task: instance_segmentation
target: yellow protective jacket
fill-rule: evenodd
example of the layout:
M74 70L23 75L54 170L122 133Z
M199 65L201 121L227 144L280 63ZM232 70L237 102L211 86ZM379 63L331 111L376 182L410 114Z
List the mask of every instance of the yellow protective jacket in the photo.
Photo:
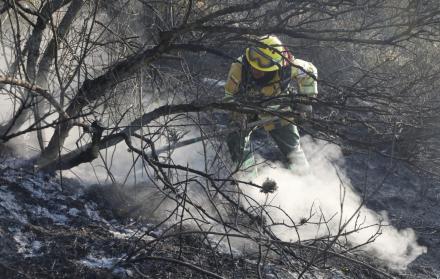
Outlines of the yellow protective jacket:
M303 60L292 58L291 75L291 80L296 81L299 93L308 96L313 97L318 94L317 83L317 68L311 63ZM243 57L239 57L237 62L232 63L228 75L225 85L225 100L231 100L235 95L240 93L243 89L242 88L243 63L241 63L242 59L247 59ZM280 80L280 75L278 71L267 84L269 85L258 88L254 88L252 92L246 92L246 94L261 94L265 96L275 96L287 92L282 92L282 88ZM270 130L274 128L274 124L265 125L265 130ZM269 116L259 115L260 119L262 119ZM289 121L281 121L285 124Z

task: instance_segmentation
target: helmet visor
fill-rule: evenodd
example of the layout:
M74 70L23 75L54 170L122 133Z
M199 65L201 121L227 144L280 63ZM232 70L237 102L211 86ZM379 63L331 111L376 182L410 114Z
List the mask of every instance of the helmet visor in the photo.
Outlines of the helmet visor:
M268 68L276 65L280 66L279 62L283 59L282 58L276 59L279 61L275 61L269 56L257 48L253 47L250 47L249 50L248 54L248 58L262 68Z

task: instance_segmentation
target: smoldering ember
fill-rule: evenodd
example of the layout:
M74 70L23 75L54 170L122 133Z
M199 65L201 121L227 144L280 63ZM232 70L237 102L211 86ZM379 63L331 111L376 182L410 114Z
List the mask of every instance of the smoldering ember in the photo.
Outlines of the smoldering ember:
M78 0L6 0L0 2L0 278L411 278L440 278L440 223L439 106L440 1L386 0L334 1L242 0L92 1Z

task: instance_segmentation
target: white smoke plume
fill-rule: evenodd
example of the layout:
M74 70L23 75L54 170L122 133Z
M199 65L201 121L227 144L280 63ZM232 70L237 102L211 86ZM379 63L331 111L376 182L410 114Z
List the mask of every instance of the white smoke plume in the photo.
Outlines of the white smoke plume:
M258 189L247 186L242 187L243 192L250 196L258 203L248 204L254 209L265 204L265 209L275 223L284 223L288 225L292 225L291 219L297 226L303 220L308 220L307 224L298 226L298 232L294 229L289 229L285 226L277 226L271 228L283 241L304 241L324 236L348 233L346 237L341 237L340 241L346 240L351 247L361 245L371 240L375 240L359 249L385 262L389 267L397 269L405 269L409 263L428 250L424 247L418 245L415 233L411 228L400 230L394 227L390 223L385 212L377 213L363 205L363 199L353 188L350 181L344 173L344 163L342 154L338 146L319 141L314 141L308 138L303 138L302 143L308 155L313 174L298 176L280 166L273 166L259 169L259 176L254 182L261 185L268 178L275 180L279 188L272 194L264 194ZM203 146L199 143L187 146L176 150L172 156L174 163L204 171L205 163ZM118 148L116 155L118 159L114 166L115 172L123 170L124 165L131 165L131 158L124 148ZM202 192L197 192L198 186L189 185L188 191L192 192L192 198L196 199L198 204L203 205L209 208L209 202ZM165 202L158 212L169 211L174 205ZM199 135L192 132L185 137L190 138ZM208 151L208 160L214 155ZM148 209L144 207L144 214L148 214ZM144 176L143 180L148 182L148 177ZM287 217L278 207L290 216ZM212 148L208 143L208 150ZM326 224L316 225L321 222ZM145 196L146 201L150 198Z
M256 181L260 185L268 178L275 180L279 189L274 193L267 195L254 188L244 187L243 190L261 205L266 204L265 209L275 222L293 225L289 218L276 207L282 208L297 225L303 220L308 220L308 224L298 227L298 232L285 226L278 226L273 229L280 238L285 241L291 241L313 239L318 237L338 234L339 230L343 233L357 230L349 234L346 239L351 247L363 244L376 235L373 242L361 247L362 250L386 262L391 267L397 269L405 269L407 265L420 255L426 253L427 249L417 244L415 232L411 229L398 230L389 223L386 213L376 213L363 205L361 196L352 187L350 181L339 166L343 163L342 154L339 147L328 143L314 141L308 138L301 141L309 154L315 154L309 160L313 173L305 176L295 176L292 172L281 167L265 167L260 173ZM326 225L314 225L317 223L326 221Z

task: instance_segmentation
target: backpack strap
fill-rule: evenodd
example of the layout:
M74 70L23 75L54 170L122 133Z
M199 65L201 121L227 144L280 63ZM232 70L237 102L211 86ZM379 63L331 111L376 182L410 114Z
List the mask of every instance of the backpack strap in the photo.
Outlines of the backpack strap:
M292 72L290 64L288 66L284 66L279 70L280 84L280 88L282 92L286 91L292 79Z
M288 49L287 47L283 47L286 49L281 53L288 59L285 59L283 63L283 67L279 70L280 83L280 87L282 92L286 91L289 85L292 80L292 67L289 62L289 61L293 61L294 58L292 54Z
M239 93L246 93L248 89L248 85L250 84L250 80L251 76L250 71L251 71L249 62L248 62L245 54L243 54L242 57L242 67L241 80Z

